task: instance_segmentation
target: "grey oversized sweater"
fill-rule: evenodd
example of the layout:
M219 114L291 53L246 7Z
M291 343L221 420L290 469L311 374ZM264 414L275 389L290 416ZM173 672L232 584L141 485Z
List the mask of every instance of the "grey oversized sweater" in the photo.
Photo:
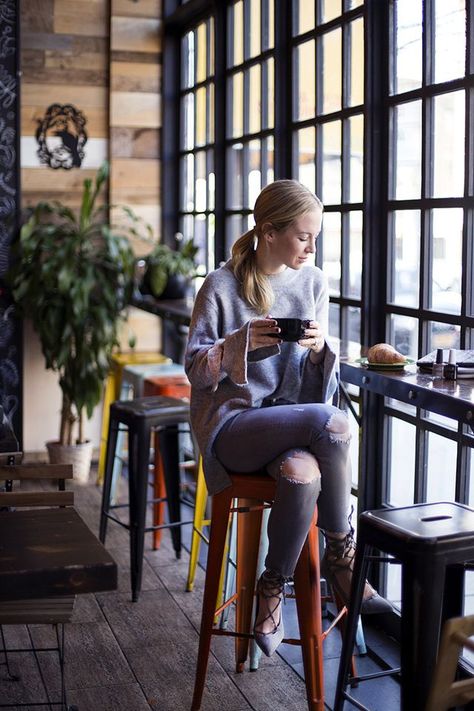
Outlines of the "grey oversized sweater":
M185 369L192 386L191 403L191 423L202 454L207 485L210 494L217 493L230 484L229 476L213 453L213 444L220 429L228 420L243 410L260 407L264 398L280 398L293 402L327 402L336 390L336 357L327 342L323 361L315 366L310 362L309 350L294 343L282 343L248 352L249 320L262 317L241 297L239 285L228 262L208 275L197 295L192 315L185 360ZM328 291L326 278L318 267L311 266L296 270L288 268L282 273L269 277L275 296L271 317L293 317L318 320L326 335L328 326Z

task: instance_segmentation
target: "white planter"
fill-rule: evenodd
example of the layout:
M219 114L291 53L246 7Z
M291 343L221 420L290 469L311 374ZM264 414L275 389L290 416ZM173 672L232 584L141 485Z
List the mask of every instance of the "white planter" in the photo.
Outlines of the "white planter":
M62 445L56 441L51 441L46 443L50 462L52 464L72 464L74 481L79 484L87 484L89 479L90 469L93 447L92 441L74 445Z

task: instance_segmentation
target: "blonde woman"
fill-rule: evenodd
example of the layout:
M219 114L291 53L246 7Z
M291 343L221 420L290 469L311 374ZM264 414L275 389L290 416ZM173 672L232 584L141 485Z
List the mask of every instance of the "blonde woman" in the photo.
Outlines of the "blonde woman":
M192 386L191 420L203 456L206 481L211 495L230 485L229 471L250 472L264 468L277 480L276 495L268 523L269 546L264 572L257 585L257 611L254 629L255 640L269 657L284 637L281 603L285 581L292 576L318 503L318 525L325 531L326 549L321 568L329 583L336 588L343 600L348 601L355 547L352 528L348 520L351 476L348 462L349 426L345 414L328 402L337 388L336 356L326 340L329 304L327 283L322 271L314 265L315 244L321 228L323 204L310 190L294 180L279 180L263 188L254 206L255 226L235 242L229 262L207 276L197 296L193 312L186 355L186 370ZM279 338L280 330L274 317L294 317L309 320L309 326L298 342L285 342ZM392 607L366 582L362 612L379 614Z

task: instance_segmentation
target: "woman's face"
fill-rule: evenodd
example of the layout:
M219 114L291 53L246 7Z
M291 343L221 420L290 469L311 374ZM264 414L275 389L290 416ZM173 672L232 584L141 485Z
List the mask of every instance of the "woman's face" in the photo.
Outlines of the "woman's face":
M273 231L270 243L270 248L272 261L275 265L279 263L293 269L299 269L306 264L312 264L315 251L316 240L321 230L322 216L322 211L317 209L306 214L298 218L286 229L279 231Z

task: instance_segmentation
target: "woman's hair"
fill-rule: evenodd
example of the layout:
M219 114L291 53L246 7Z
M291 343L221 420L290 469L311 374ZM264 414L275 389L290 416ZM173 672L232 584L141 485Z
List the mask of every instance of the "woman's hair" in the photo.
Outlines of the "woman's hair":
M233 245L231 260L235 276L241 284L242 297L261 314L267 314L273 305L274 297L271 285L265 274L258 270L255 255L254 240L262 236L264 229L268 230L268 224L277 231L285 230L296 220L309 212L317 210L323 210L323 206L318 197L302 184L294 180L279 180L270 184L263 189L256 200L253 212L256 226L242 235Z

